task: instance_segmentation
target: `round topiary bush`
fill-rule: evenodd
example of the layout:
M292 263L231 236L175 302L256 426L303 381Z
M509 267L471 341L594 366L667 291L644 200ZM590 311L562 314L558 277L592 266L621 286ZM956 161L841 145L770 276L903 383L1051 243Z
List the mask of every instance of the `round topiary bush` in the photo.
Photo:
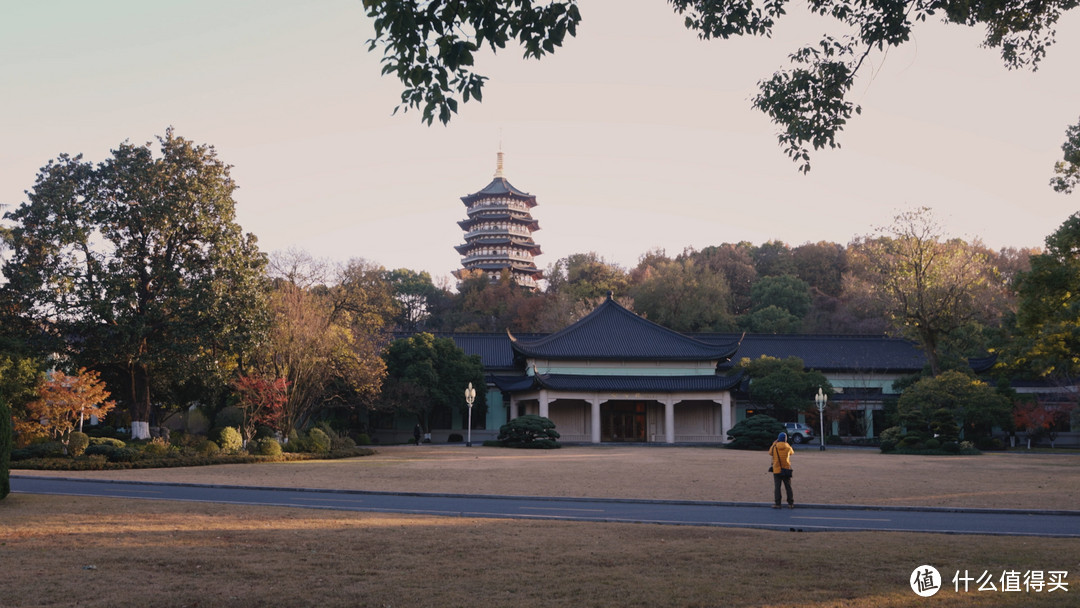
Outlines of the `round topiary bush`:
M68 443L67 447L69 456L77 457L82 455L90 444L90 440L89 436L81 432L75 431L68 434Z
M243 445L243 441L238 429L231 427L225 427L220 431L217 443L219 444L222 452L229 454L235 454L239 452Z
M732 441L725 446L733 449L756 450L767 450L777 438L779 433L786 432L786 427L774 418L762 414L758 414L747 418L739 422L728 431L728 437Z
M196 443L194 447L197 454L206 457L211 457L217 455L220 451L218 444L213 441L205 438Z
M308 431L307 444L311 452L320 453L325 453L331 451L332 443L330 437L324 431L319 428L313 428Z
M525 415L515 418L501 427L497 439L504 447L521 448L552 449L561 447L556 440L561 436L555 429L555 424L548 418L535 415Z
M274 437L264 437L256 441L256 454L266 456L278 457L282 455L283 451L280 443Z

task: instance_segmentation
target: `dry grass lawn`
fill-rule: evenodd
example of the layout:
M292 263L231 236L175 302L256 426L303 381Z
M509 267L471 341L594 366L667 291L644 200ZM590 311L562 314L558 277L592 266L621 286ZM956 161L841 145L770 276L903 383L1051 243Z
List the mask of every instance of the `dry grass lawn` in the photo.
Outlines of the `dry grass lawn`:
M450 518L224 505L12 494L0 504L0 606L188 606L192 607L317 606L414 607L418 606L613 607L791 606L868 608L914 606L1080 606L1080 553L1075 540L887 533L800 533L677 526ZM669 498L766 502L771 491L763 454L700 448L572 447L546 453L451 446L383 447L378 455L354 460L87 473L53 473L57 475L211 483L472 493ZM968 458L923 458L836 450L795 454L797 500L803 503L917 504L982 507L1077 508L1080 456L1005 454ZM1000 575L1007 570L1069 570L1069 592L953 592L951 579L956 570ZM913 569L922 564L936 565L946 579L945 589L926 601L912 594L907 581Z
M447 445L379 447L377 455L355 459L163 469L80 472L25 472L32 475L197 483L450 493L605 497L750 502L771 501L772 483L766 472L768 457L765 453L697 447L614 447L576 446L538 451ZM819 450L802 448L794 456L796 502L807 504L855 504L1080 510L1080 455L992 453L971 457L882 455L870 450Z

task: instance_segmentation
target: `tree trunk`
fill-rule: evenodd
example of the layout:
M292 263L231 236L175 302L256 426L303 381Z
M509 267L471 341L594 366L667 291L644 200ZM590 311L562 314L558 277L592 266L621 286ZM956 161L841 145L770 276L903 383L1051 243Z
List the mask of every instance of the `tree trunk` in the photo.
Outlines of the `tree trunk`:
M144 440L150 439L150 395L148 374L145 366L138 364L132 364L129 368L130 377L131 399L130 413L132 421L131 426L131 439Z

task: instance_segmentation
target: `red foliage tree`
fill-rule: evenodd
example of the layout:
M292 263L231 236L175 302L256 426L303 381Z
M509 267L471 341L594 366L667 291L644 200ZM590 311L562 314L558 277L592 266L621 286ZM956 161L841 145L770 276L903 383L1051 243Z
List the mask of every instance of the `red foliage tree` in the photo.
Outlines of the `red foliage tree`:
M1014 423L1017 429L1024 431L1027 437L1027 448L1030 449L1032 440L1041 436L1050 430L1054 423L1054 413L1042 404L1036 401L1026 401L1017 404L1014 411Z
M264 425L279 431L280 424L288 396L287 392L288 384L286 380L282 378L271 379L254 375L240 375L232 383L238 394L239 398L237 405L244 413L244 427L242 431L245 440L250 440L253 436L257 426Z

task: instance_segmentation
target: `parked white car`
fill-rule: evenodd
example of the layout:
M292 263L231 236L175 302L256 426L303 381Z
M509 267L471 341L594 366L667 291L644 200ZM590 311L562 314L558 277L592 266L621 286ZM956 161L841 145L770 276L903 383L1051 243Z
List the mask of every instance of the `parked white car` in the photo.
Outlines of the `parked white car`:
M791 443L799 444L804 442L808 442L813 439L814 435L813 429L805 424L793 422L789 422L785 424L788 437Z

